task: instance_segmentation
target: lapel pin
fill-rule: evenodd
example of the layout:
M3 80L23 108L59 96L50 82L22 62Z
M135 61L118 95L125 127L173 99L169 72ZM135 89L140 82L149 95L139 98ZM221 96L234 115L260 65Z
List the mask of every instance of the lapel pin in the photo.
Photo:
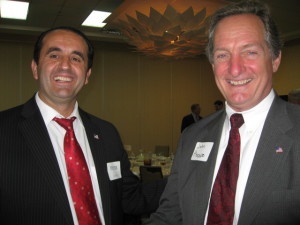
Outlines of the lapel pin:
M277 147L276 149L276 153L283 153L283 149L281 147Z
M94 134L94 138L98 140L99 140L99 135L98 134Z

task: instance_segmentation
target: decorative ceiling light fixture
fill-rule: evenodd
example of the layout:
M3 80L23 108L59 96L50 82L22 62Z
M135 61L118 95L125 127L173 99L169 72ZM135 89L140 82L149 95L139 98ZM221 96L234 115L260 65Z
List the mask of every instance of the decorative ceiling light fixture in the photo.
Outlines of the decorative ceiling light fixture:
M203 1L206 5L206 1L197 0L197 6L187 6L186 1L181 0L180 8L177 4L177 9L181 9L181 13L175 9L176 4L166 3L163 11L162 6L162 1L160 0L160 5L156 5L160 10L155 9L154 0L147 2L151 3L149 17L145 12L145 8L140 7L140 11L137 2L132 3L133 0L130 3L138 8L134 9L128 10L120 9L125 11L122 16L112 17L110 22L108 22L110 27L120 30L124 35L128 37L128 44L135 46L136 51L144 54L150 56L174 59L178 59L190 57L196 57L204 53L207 42L207 31L209 18L206 7L203 7ZM198 12L194 12L197 7ZM210 0L212 1L216 3L216 0ZM223 1L218 1L218 5L221 2Z

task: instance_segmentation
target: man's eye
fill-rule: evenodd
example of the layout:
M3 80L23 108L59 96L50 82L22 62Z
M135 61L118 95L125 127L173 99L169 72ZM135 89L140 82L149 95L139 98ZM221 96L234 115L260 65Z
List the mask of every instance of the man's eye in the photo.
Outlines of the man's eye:
M259 54L255 51L248 51L248 53L246 54L250 55L254 55Z
M48 57L55 59L57 59L59 56L55 54L52 54Z
M77 57L73 57L72 60L72 61L77 62L81 62L81 59Z
M257 51L249 50L244 52L244 57L248 59L253 60L257 58L259 54L259 52Z
M216 56L217 59L221 59L226 57L226 55L224 54L220 54Z
M225 61L229 58L228 54L222 53L217 54L215 56L215 60L221 62Z

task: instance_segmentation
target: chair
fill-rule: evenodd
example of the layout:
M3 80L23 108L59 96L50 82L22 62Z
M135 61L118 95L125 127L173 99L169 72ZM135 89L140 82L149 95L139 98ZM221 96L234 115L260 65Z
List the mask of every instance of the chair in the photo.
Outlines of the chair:
M155 152L156 156L162 156L169 157L169 146L164 146L159 145L155 146Z
M163 179L162 168L158 166L140 166L140 178L142 182L150 182L155 181L161 179Z

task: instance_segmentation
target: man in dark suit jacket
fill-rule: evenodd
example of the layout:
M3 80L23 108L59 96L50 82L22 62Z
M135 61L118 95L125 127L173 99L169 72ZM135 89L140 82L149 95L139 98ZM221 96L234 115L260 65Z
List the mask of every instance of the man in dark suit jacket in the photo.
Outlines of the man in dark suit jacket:
M192 103L191 108L192 113L183 117L181 125L181 132L187 127L194 123L198 121L203 118L200 116L200 112L201 110L199 104L193 104Z
M63 144L63 135L55 134L61 127L48 115L59 115L66 118L74 115L78 118L74 122L75 135L77 131L81 134L76 136L85 154L93 184L97 207L102 224L109 225L123 225L124 213L133 214L150 213L157 208L159 198L164 186L163 181L151 184L142 184L136 176L131 173L129 161L117 131L113 125L89 114L80 109L77 104L76 97L83 85L87 84L91 71L93 56L93 49L89 41L81 32L69 27L59 27L47 31L41 34L35 46L32 64L33 77L39 81L39 90L32 99L23 105L4 111L0 113L0 223L7 225L67 225L78 224L76 212L74 208L68 184L68 176L65 170Z
M225 110L218 111L185 130L181 137L166 188L161 198L158 210L151 217L152 225L197 225L201 224L252 225L293 225L300 224L300 132L300 107L282 100L272 88L272 74L277 71L281 58L281 44L275 24L271 19L267 7L261 3L254 1L242 1L217 11L212 19L209 33L208 56L213 68L217 85L226 100ZM220 166L223 162L229 136L230 125L229 118L233 114L241 114L245 123L239 128L240 140L240 153L232 153L232 155L239 154L238 179L235 185L236 192L233 196L233 205L227 208L233 212L226 222L219 220L221 215L217 211L222 211L225 207L221 200L213 211L217 213L211 214L212 192ZM228 187L229 181L219 189L221 194ZM223 178L230 179L231 174Z

